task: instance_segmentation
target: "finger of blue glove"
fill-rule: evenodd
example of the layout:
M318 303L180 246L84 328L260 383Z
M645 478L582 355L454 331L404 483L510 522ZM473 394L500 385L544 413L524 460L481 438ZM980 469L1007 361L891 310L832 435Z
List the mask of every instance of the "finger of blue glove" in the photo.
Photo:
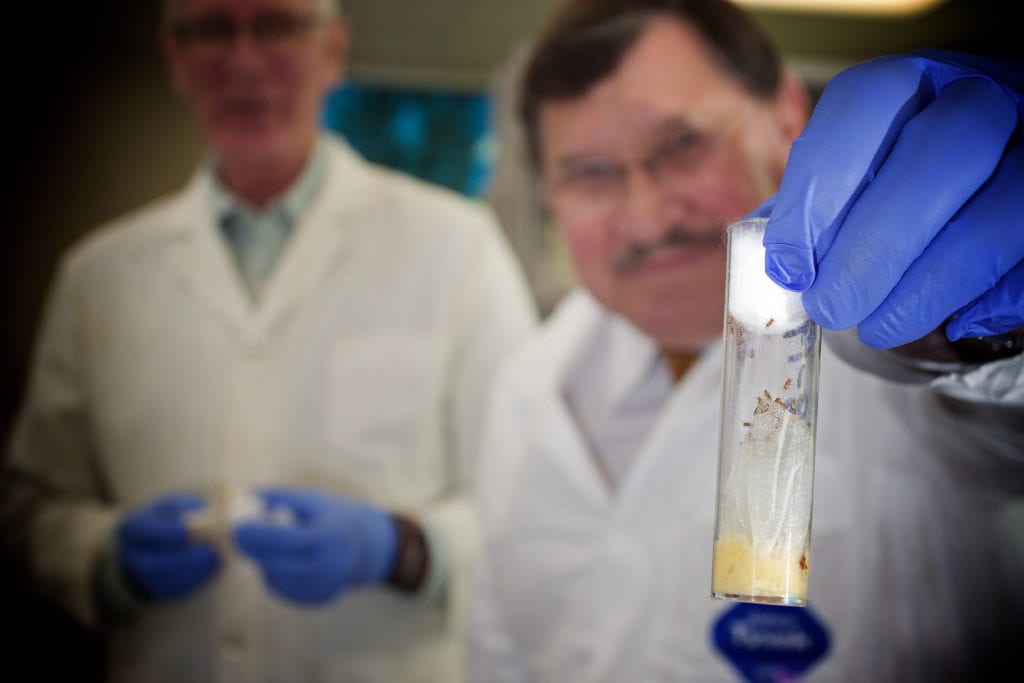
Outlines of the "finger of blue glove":
M202 509L204 502L200 497L192 494L171 494L161 498L146 506L125 516L118 527L117 533L118 541L122 546L155 548L180 546L189 544L188 531L183 519L186 513Z
M261 567L267 585L272 591L287 599L306 606L316 606L328 603L341 593L346 586L343 582L311 571L307 563L278 561Z
M904 124L929 102L932 92L918 65L904 57L881 57L843 71L829 82L803 132L793 143L765 237L767 274L780 285L795 291L805 291L815 279L817 258L828 251L847 212L887 156Z
M211 547L204 545L194 545L170 552L139 552L122 563L134 583L150 598L165 599L182 597L202 584L216 573L220 565L220 558Z
M297 524L315 531L332 529L343 532L349 537L361 556L365 555L369 563L370 580L390 568L389 562L397 541L394 521L388 513L364 501L315 491L299 489L278 489L268 488L259 492L269 509L286 508L294 513Z
M324 603L332 599L354 582L356 556L344 535L329 537L325 534L306 529L272 526L259 523L246 523L239 526L236 532L236 542L242 551L257 562L268 585L274 592L288 599L307 605Z
M963 208L910 267L882 304L859 325L858 333L866 345L886 348L913 341L936 329L955 313L980 297L976 304L960 315L956 325L965 326L976 320L986 319L995 324L981 326L989 334L1005 332L1018 327L1024 319L1024 306L1014 299L1015 279L1000 281L1024 259L1024 230L1020 229L1024 207L1024 148L1018 144L1007 153L990 180Z
M992 289L967 308L947 326L947 337L953 341L964 338L1004 334L1018 329L1024 325L1024 262L1020 262Z
M933 82L940 86L949 80L958 77L966 71L985 76L1005 84L1007 93L1016 100L1020 109L1024 112L1024 70L1019 62L995 58L989 55L975 54L939 49L919 49L908 54L908 58L918 63L923 71L931 73Z
M351 586L385 581L393 566L397 549L397 531L390 515L367 503L311 491L280 489L260 491L269 508L286 507L295 514L295 523L285 525L260 522L249 522L237 525L234 533L235 541L241 551L258 563L271 589L284 597L304 603L329 599Z
M355 584L384 581L393 567L397 550L397 532L394 521L388 514L369 508L355 508L351 514L336 518L322 525L306 526L285 526L255 522L239 524L234 531L235 542L241 551L260 564L265 565L281 558L291 558L321 568L324 572L337 574L340 583Z
M936 270L936 284L945 280L945 287L932 287L930 307L951 314L971 299L963 300L959 283L941 274L966 269L956 254L941 250L937 256L922 258L933 250L932 240L990 177L998 165L1017 120L1016 106L1001 90L986 79L964 78L948 86L939 97L907 123L885 162L850 210L827 253L820 257L815 282L804 292L803 301L809 315L828 329L841 330L860 323L884 302L916 259ZM919 329L924 323L897 297L891 299L887 312L899 313L889 321L899 320ZM909 342L924 335L945 319L940 317L929 327L903 333L891 330ZM967 240L976 226L966 223Z
M238 525L234 531L234 539L237 546L246 554L261 563L280 557L312 557L319 535L317 531L304 526L283 526L258 522L247 522Z

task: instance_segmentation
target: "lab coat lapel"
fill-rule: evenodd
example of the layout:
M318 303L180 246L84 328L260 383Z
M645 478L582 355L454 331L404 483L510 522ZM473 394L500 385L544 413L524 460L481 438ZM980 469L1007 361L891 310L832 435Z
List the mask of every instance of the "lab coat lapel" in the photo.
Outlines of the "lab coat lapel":
M281 260L266 287L254 324L259 334L267 334L289 317L337 261L354 228L374 207L372 170L343 140L332 138L328 145L329 155L328 167L321 186L309 208L294 227L294 232L282 255Z
M697 506L701 515L713 518L716 486L717 451L721 382L721 345L716 344L708 348L684 379L673 391L621 486L613 491L605 480L593 453L566 403L564 385L585 344L592 339L607 313L585 292L578 289L556 314L561 343L550 361L557 371L551 374L553 383L543 394L550 402L535 414L539 434L551 434L550 451L544 455L565 471L566 479L591 500L624 519L631 520L630 527L655 530L663 528L661 518L677 505Z
M220 235L213 219L210 204L209 175L201 168L195 174L183 193L171 203L167 216L167 226L173 243L169 253L170 267L186 292L195 297L205 311L224 325L231 335L243 341L249 337L251 304L228 248Z
M717 475L717 449L720 418L721 346L717 344L704 352L698 362L674 390L619 493L623 513L638 521L637 528L659 528L658 519L672 512L667 507L681 503L684 509L698 511L699 516L713 518Z
M544 442L553 446L545 456L565 471L566 481L571 482L592 503L606 510L614 503L614 494L601 471L595 455L569 407L565 393L565 386L581 354L583 345L592 338L602 319L602 312L599 306L588 294L580 290L570 296L581 301L568 301L564 308L567 315L558 322L564 336L563 343L558 344L552 363L558 372L548 374L553 384L542 394L550 399L550 404L536 414L538 422L543 421L536 433L552 436Z
M554 464L564 475L563 480L591 505L599 509L606 509L612 504L612 492L604 479L580 429L570 412L563 394L557 390L545 394L550 397L550 404L537 413L537 433L547 435L542 446L548 449L544 456L545 460Z

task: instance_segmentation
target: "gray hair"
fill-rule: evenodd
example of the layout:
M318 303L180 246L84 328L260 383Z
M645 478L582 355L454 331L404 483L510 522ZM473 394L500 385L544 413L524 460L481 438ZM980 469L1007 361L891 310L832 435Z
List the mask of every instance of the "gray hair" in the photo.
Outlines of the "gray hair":
M163 0L162 5L162 21L165 26L170 24L178 16L180 0ZM340 16L342 13L341 0L316 0L321 12L328 17Z

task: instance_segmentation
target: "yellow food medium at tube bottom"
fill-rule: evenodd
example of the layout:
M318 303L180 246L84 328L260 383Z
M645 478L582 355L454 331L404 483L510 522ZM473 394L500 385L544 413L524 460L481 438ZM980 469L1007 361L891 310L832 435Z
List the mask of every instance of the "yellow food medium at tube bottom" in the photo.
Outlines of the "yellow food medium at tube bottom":
M806 552L795 556L783 557L776 555L754 555L749 541L733 537L717 539L714 546L712 589L713 594L743 597L750 597L752 601L795 604L804 604L807 598L808 576L808 564Z

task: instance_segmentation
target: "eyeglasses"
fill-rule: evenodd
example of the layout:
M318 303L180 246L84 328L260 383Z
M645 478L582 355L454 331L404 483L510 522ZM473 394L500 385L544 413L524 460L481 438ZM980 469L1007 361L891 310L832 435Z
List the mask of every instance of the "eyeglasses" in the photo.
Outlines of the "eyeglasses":
M592 215L611 209L625 197L633 164L611 157L596 155L569 158L545 175L545 181L554 202L567 212ZM634 163L656 182L671 183L679 180L698 169L710 153L713 146L711 135L686 128L665 134L649 147L649 152Z
M322 15L313 13L302 14L277 11L267 11L255 15L248 22L241 22L227 14L214 13L174 22L170 28L173 39L184 48L209 56L224 54L243 33L247 31L258 47L267 52L286 51L300 44L302 38L323 19Z

